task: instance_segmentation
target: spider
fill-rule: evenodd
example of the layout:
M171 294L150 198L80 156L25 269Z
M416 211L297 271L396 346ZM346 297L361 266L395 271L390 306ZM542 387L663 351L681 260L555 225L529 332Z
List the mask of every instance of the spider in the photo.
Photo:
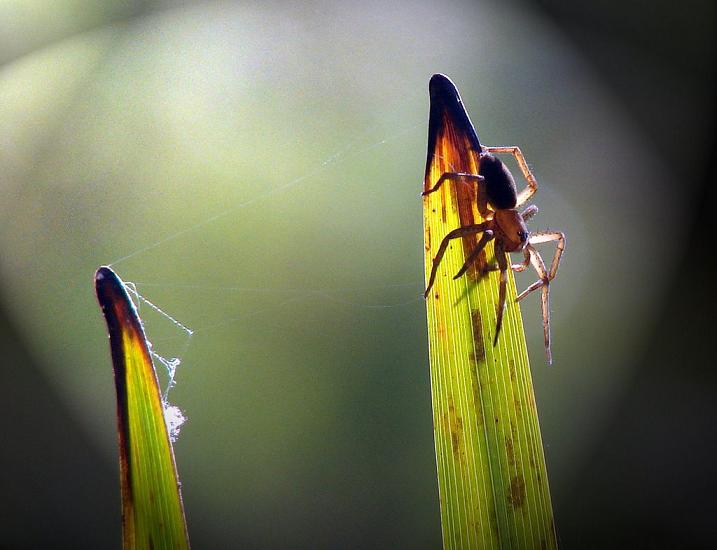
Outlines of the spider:
M505 306L508 263L506 253L522 251L524 258L521 263L509 265L513 271L522 272L531 264L540 278L528 287L515 299L520 301L533 291L542 288L541 297L545 347L548 364L552 363L550 331L549 284L556 276L561 256L565 248L565 234L555 231L530 233L525 223L538 212L538 208L532 204L519 213L518 208L524 205L538 189L537 181L530 170L521 151L517 146L505 147L480 147L479 164L478 174L459 172L444 172L432 188L422 192L424 196L434 192L446 181L469 181L477 184L477 208L484 222L457 228L445 236L433 261L430 277L424 296L427 297L436 277L437 270L451 240L475 234L483 233L477 245L453 279L460 278L476 260L489 241L495 240L494 248L497 265L489 265L484 271L500 271L499 297L494 345L496 345L501 328ZM494 153L508 153L514 156L527 182L527 186L518 194L513 176L505 165ZM558 241L549 271L534 245Z

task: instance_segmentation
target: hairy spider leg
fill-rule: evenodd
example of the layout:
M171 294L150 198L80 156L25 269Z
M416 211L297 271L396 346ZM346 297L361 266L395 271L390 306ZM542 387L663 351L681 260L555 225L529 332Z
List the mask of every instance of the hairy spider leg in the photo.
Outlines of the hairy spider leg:
M530 205L524 210L520 214L524 221L528 221L529 220L539 212L538 207L535 205Z
M495 246L495 254L500 272L499 293L499 298L497 308L496 330L493 343L494 347L497 343L501 328L506 299L507 277L508 261L502 243L499 239Z
M485 230L483 235L473 251L472 251L459 271L453 278L455 280L462 276L476 259L480 253L485 247L488 242L494 238L494 234L492 230ZM493 271L497 269L495 266L487 266L484 271Z
M527 268L530 263L530 253L527 247L523 249L524 260L518 264L512 264L511 269L516 272L523 272Z
M548 365L552 363L550 323L549 293L549 281L547 272L541 256L531 245L530 248L531 262L540 279L528 287L515 301L518 301L531 292L541 287L541 305L543 321L544 335L544 343Z
M540 269L536 266L535 261L531 260L540 278L540 279L531 285L517 297L517 301L521 300L529 293L547 284L556 277L562 254L565 248L565 236L563 232L555 232L541 232L533 233L529 236L526 248L530 249L532 254L536 256L540 261L539 265L542 266ZM546 243L557 241L556 249L551 264L549 272L545 267L540 255L533 245Z
M463 172L444 172L439 178L435 184L432 188L426 191L422 192L422 196L425 196L438 190L443 183L447 180L454 180L463 178L472 180L478 182L483 182L484 178L483 176L471 173Z
M489 226L489 222L482 222L484 223L470 225L453 230L446 235L440 244L439 249L433 261L432 268L427 288L423 297L427 297L434 282L438 267L447 248L450 242L450 240L478 233L485 231Z
M460 172L445 172L440 177L432 188L422 193L423 197L438 190L441 185L446 181L454 181L462 179L466 179L474 182L478 184L486 182L483 176L475 174ZM482 218L487 218L491 212L488 208L488 200L484 185L477 185L477 204L479 212Z
M530 260L540 279L533 283L517 297L516 301L520 301L530 293L542 287L541 296L541 301L544 331L544 341L548 363L552 364L550 329L549 290L549 284L556 276L562 254L565 248L565 235L561 232L541 232L530 235L526 247L530 255ZM550 270L547 270L541 256L533 245L541 243L557 241L556 250L552 260Z
M538 189L537 181L531 171L523 154L518 146L495 146L491 147L484 147L484 150L491 153L505 153L513 155L517 162L519 167L527 182L528 186L518 194L517 199L516 207L519 207L526 203Z
M562 255L565 248L566 239L564 233L557 231L551 231L549 232L537 232L530 235L528 240L531 245L540 244L557 241L556 249L551 264L549 275L549 280L552 280L556 276L561 258Z
M530 263L530 253L527 248L523 248L523 252L524 258L522 262L518 264L512 264L511 269L516 272L523 272L527 268ZM530 219L536 214L538 213L538 207L534 205L530 205L520 214L524 221L528 221Z

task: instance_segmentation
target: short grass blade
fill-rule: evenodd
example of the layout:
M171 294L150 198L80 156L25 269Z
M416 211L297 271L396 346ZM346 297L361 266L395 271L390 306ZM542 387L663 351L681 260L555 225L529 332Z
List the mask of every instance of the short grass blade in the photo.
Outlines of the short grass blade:
M108 327L117 399L117 409L122 507L123 547L127 549L180 549L189 547L183 507L172 447L169 439L156 375L140 318L120 278L109 267L101 267L95 274L96 293Z

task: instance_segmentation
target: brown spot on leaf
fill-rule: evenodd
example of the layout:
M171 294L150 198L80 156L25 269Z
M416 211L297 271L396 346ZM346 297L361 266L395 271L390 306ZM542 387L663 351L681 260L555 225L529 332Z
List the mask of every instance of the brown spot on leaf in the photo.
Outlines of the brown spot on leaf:
M455 459L459 462L464 462L465 455L463 442L464 438L463 429L463 421L456 411L452 396L449 396L448 401L448 414L447 412L448 427L450 432L452 449Z
M445 323L444 325L439 317L437 320L437 334L439 339L441 340L445 340L447 336Z
M510 466L515 466L515 458L513 440L511 437L506 437L505 441L506 451L508 462Z
M475 350L475 358L476 362L481 362L485 360L485 346L483 338L482 330L481 315L479 309L474 309L471 313L471 322L474 340Z
M462 459L461 452L461 435L458 431L452 430L451 435L452 448L455 458L460 461Z
M509 505L514 509L520 508L523 504L525 499L525 483L521 475L512 477L510 484L507 497Z

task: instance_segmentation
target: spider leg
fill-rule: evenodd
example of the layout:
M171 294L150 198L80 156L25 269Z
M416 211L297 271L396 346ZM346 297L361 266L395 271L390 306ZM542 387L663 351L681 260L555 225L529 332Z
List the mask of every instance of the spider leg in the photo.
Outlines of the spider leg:
M453 180L466 179L480 183L484 182L484 177L480 175L470 173L460 172L446 172L442 174L433 187L426 191L422 192L422 196L425 196L438 190L443 183L447 180Z
M458 228L448 233L444 238L440 245L437 253L434 258L427 288L424 294L426 298L435 280L437 269L448 246L451 240L457 238L485 231L489 226L488 221L480 224L476 224Z
M495 254L500 271L499 294L499 298L497 308L497 313L496 328L493 345L495 346L497 343L502 324L503 314L505 309L507 277L508 262L503 247L500 241L497 241L495 247Z
M519 264L512 264L511 269L516 272L523 272L527 268L530 263L530 253L528 247L523 249L524 260ZM538 207L534 205L531 205L522 212L520 214L524 221L527 221L531 218L538 213Z
M547 364L552 364L551 340L550 325L549 291L549 285L545 284L542 288L541 293L541 303L543 320L544 336L544 347L545 345Z
M491 153L505 153L512 154L516 160L520 169L524 176L527 182L527 187L518 194L516 207L518 207L522 205L537 191L538 187L537 181L531 171L519 147L515 146L501 146L499 147L484 147L485 150Z
M479 212L483 218L487 218L490 211L487 206L488 202L487 196L485 190L485 186L480 184L484 183L485 179L483 176L476 174L461 172L444 172L439 178L433 187L426 191L422 192L422 196L428 195L438 190L441 185L446 181L456 181L462 179L466 179L475 182L477 184L477 203Z
M556 250L552 260L550 270L548 274L548 279L551 280L556 276L562 254L565 248L566 240L564 233L557 231L552 232L539 232L531 234L528 241L532 245L540 244L557 241Z
M528 221L529 220L535 215L539 212L538 207L535 205L530 205L524 210L520 214L524 221Z
M549 292L549 283L556 276L561 257L565 247L565 235L561 232L544 232L531 235L529 238L529 242L526 246L531 262L540 279L532 284L517 297L516 301L520 301L532 291L542 288L541 293L541 299L544 333L544 340L548 364L552 364L550 325ZM553 241L557 241L556 250L551 263L550 271L547 270L542 258L533 245Z
M519 264L512 264L511 269L516 272L523 272L527 268L530 263L530 253L528 249L524 247L523 252L524 256L524 260Z
M470 254L461 268L458 272L453 278L454 280L457 279L463 275L485 247L488 242L494 238L494 233L490 230L486 230L474 250ZM490 268L486 268L485 272L486 271L490 271Z

